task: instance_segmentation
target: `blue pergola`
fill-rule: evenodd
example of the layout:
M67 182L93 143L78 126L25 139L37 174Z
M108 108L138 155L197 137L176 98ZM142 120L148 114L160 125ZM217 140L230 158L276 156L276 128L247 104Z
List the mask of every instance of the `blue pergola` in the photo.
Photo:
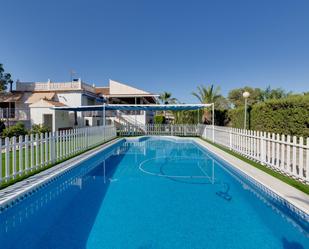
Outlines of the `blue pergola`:
M67 106L59 107L53 107L52 109L56 110L67 111L81 112L86 111L103 111L103 123L105 126L105 111L113 110L130 111L140 111L138 110L147 111L183 111L198 110L203 109L208 107L212 107L212 122L214 125L214 103L206 104L153 104L143 105L135 104L137 105L121 104L107 104L103 103L105 104L99 105L82 106L72 107Z

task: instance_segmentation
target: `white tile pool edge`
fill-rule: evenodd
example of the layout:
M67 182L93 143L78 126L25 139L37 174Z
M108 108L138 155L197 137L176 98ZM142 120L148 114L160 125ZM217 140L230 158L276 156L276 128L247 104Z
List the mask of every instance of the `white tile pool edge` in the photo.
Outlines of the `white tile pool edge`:
M104 150L112 146L125 138L117 138L88 151L52 167L32 176L14 184L5 188L0 191L0 211L4 208L9 206L21 197L30 192L38 188L47 182L51 181L54 178L77 166L82 162L86 160Z
M285 200L303 212L309 215L309 196L303 192L270 175L237 158L222 150L199 138L190 138L200 145L216 155L223 160L234 167L253 179L260 184L269 189L277 195Z

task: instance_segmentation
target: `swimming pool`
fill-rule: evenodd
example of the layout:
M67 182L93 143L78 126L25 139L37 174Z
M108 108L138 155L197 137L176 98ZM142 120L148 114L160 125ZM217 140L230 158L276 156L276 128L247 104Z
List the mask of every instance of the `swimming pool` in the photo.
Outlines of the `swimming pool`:
M289 211L250 180L208 151L189 139L179 139L152 137L146 137L139 139L121 140L114 145L83 162L28 197L1 212L0 217L0 248L32 248L36 249L77 248L97 249L102 248L195 248L309 248L308 223Z

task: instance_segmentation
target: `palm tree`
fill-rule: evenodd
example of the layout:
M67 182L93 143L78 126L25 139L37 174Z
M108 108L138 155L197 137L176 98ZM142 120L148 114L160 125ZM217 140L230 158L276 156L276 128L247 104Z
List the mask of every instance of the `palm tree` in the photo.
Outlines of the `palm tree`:
M175 98L170 97L172 96L172 93L168 92L164 92L160 94L159 99L162 105L163 104L173 104L177 103L177 99ZM163 111L163 114L166 119L166 111Z
M170 97L173 95L169 92L164 92L160 94L159 99L162 104L173 104L177 102L177 99L175 98Z
M210 86L206 87L202 85L197 87L197 92L192 92L192 95L196 97L201 103L205 104L212 103L216 103L222 97L220 93L220 88L218 87L215 88L213 84ZM208 123L207 124L211 123L211 115L209 111L210 110L205 109L204 112L203 117L204 123Z

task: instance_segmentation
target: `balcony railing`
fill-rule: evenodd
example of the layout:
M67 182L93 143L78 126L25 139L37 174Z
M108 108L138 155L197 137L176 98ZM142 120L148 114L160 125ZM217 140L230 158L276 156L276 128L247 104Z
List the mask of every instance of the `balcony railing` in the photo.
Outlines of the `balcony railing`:
M63 82L51 82L47 81L49 82L17 82L16 85L16 90L21 91L58 91L79 90L84 90L90 92L95 93L95 88L92 86L85 83L81 81Z

